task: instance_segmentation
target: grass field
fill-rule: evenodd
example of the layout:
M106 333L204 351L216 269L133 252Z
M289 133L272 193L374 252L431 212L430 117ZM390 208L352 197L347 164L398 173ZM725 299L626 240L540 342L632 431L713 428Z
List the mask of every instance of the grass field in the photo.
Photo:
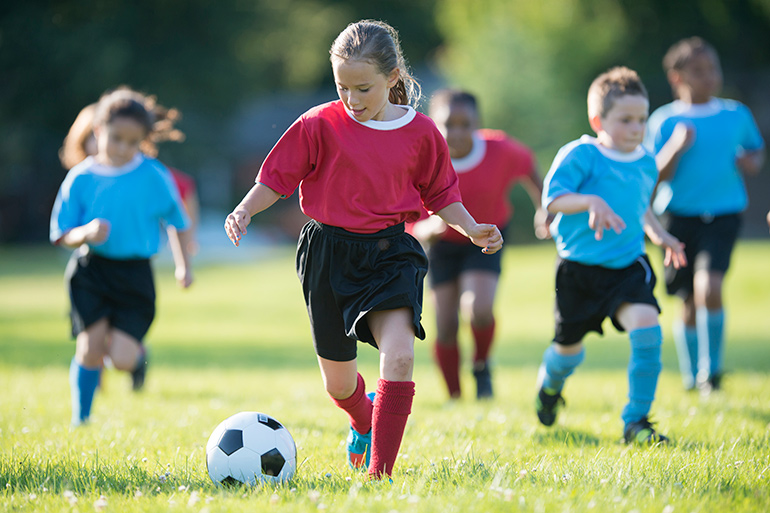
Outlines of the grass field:
M619 414L626 396L627 339L607 325L607 336L587 338L587 360L566 385L567 406L552 429L539 426L533 408L536 368L552 334L552 244L508 248L497 310L499 334L494 356L496 397L481 404L472 399L474 385L467 364L463 372L464 399L449 404L426 342L417 342L416 397L392 484L368 483L364 476L348 470L344 461L345 415L333 406L322 389L290 248L274 250L255 262L198 267L193 290L177 291L170 267L157 266L158 317L148 338L152 361L145 391L131 394L127 375L110 371L96 396L91 424L71 432L67 370L74 346L68 338L67 303L62 277L66 254L54 249L0 249L0 498L3 511L288 511L456 512L534 511L741 512L770 510L770 243L740 243L725 290L728 312L725 391L705 399L682 390L669 328L678 306L658 290L663 308L664 368L652 414L661 431L675 439L668 447L641 448L622 445ZM264 411L289 427L298 446L300 466L292 482L280 487L221 489L211 483L206 472L204 450L208 435L222 419L242 410ZM377 351L361 346L361 370L371 388L377 377ZM425 327L432 334L432 306L426 300ZM471 348L464 330L463 347L467 356Z

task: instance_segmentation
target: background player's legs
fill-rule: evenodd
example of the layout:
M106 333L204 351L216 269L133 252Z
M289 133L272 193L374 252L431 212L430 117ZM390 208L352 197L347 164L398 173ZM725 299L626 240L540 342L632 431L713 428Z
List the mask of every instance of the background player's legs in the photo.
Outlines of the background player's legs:
M698 366L698 382L702 387L708 383L717 387L720 386L717 381L722 371L722 362L724 331L724 313L722 301L722 287L724 272L703 269L695 272L693 283L699 353Z
M408 416L411 412L415 386L412 377L414 361L414 329L412 320L413 314L410 308L401 308L393 310L378 311L367 313L367 322L380 350L380 372L381 378L378 383L372 421L372 454L368 475L378 479L384 474L391 474L400 447Z
M570 345L563 345L555 343L551 344L546 350L543 357L543 361L540 367L538 377L538 388L542 388L546 389L551 393L558 393L563 389L566 378L571 375L576 367L582 363L585 355L585 351L582 342Z
M617 309L615 317L623 328L628 332L631 344L631 354L628 368L629 390L629 402L623 410L622 419L626 425L633 422L637 422L647 417L655 394L659 374L662 368L661 357L662 334L658 321L658 311L654 306L646 304L633 304L625 303Z
M683 301L682 314L682 318L674 322L673 329L673 335L676 347L682 380L685 388L689 390L695 388L695 381L698 368L698 338L695 319L695 307L693 295L691 294Z
M131 373L132 377L132 389L139 390L143 387L144 383L147 362L145 346L138 340L124 331L113 327L109 332L107 347L108 354L113 366L117 369Z
M499 277L497 273L478 270L473 270L461 273L460 284L462 292L461 301L462 308L469 319L475 345L475 352L473 360L473 370L477 383L477 398L491 397L493 392L490 371L488 363L490 350L493 342L495 329L495 320L493 310L496 291Z
M76 340L76 353L71 363L69 376L71 388L72 412L72 425L78 425L87 420L90 415L91 407L95 391L98 384L100 369L103 357L106 353L106 342L109 331L108 319L104 318L97 321L78 334Z
M434 347L434 356L443 376L450 398L458 398L461 394L461 390L459 374L460 364L460 352L457 338L459 323L458 311L459 307L459 285L457 280L452 280L435 285L432 289L436 315L437 336Z

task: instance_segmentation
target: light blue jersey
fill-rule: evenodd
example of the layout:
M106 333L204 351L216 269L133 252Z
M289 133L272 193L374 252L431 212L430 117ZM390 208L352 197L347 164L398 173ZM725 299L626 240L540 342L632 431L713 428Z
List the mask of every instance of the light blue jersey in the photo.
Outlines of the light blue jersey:
M595 195L604 199L611 209L624 220L626 227L619 235L610 229L604 231L602 240L596 241L594 231L588 226L589 213L557 214L551 226L551 233L556 243L558 253L562 258L587 265L595 265L615 269L628 267L639 257L645 253L643 221L658 175L654 158L641 147L630 153L620 152L601 146L595 138L585 135L560 149L545 179L542 202L544 207L560 196L572 193Z
M184 231L190 223L170 173L162 164L138 153L134 160L118 168L97 164L91 156L69 171L59 190L52 213L50 227L50 241L56 244L65 233L76 227L84 225L97 218L106 219L112 226L106 242L90 247L97 255L114 259L128 259L149 258L159 251L161 221Z
M654 203L655 211L660 214L665 210L680 216L721 215L737 213L746 209L748 200L742 175L735 163L737 157L744 151L753 151L763 148L764 143L752 114L746 106L734 100L712 98L707 104L688 104L678 100L660 107L649 118L645 140L645 147L656 155L670 138L677 123L684 122L695 128L694 144L684 152L673 175L669 181L661 183Z

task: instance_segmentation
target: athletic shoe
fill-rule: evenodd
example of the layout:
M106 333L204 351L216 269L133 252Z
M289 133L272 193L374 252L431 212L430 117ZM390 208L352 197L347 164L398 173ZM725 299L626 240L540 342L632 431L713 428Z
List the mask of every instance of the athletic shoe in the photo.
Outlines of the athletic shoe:
M477 390L477 399L484 399L491 398L493 395L492 380L491 379L490 366L485 360L484 362L478 362L474 364L473 375L476 380Z
M140 391L143 387L145 382L148 363L147 351L143 347L143 357L141 361L133 371L131 372L132 388L135 391Z
M546 426L551 426L555 422L558 409L562 407L566 404L560 392L543 387L541 387L536 398L536 409L537 415L541 423Z
M370 429L368 433L362 434L358 432L351 426L347 439L347 445L346 449L348 461L351 468L356 469L364 469L368 468L370 460L371 446L372 430ZM373 391L366 395L374 402L375 396Z
M721 385L723 374L721 373L715 373L710 375L705 379L699 378L697 381L697 388L703 396L708 396L713 392L721 390Z
M652 424L646 416L639 420L627 424L624 430L624 442L628 444L633 443L643 444L662 443L666 443L670 440L665 436L659 433L654 429Z

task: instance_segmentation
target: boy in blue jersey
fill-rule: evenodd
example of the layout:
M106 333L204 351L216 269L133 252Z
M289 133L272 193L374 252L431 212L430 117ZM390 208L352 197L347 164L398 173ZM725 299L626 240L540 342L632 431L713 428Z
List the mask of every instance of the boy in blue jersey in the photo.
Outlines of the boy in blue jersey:
M659 307L653 294L655 276L645 253L644 234L665 249L667 261L678 267L686 264L681 243L663 229L650 210L649 203L658 175L654 159L641 146L648 114L647 92L636 72L624 67L616 67L596 77L588 91L588 112L590 124L597 137L584 136L560 149L546 177L542 203L555 217L550 229L559 254L556 278L555 335L553 343L545 352L538 379L537 416L546 427L555 423L557 411L564 403L561 393L566 379L584 359L582 340L589 331L602 332L602 321L609 316L617 330L629 332L631 351L629 367L629 401L622 413L624 440L628 443L664 442L668 440L654 429L648 415L654 397L661 365L660 358L662 335L658 321Z
M97 152L70 170L60 188L51 216L50 237L52 243L76 249L66 271L71 304L72 333L76 338L76 353L69 368L72 400L72 425L77 426L88 420L103 358L108 354L116 369L132 372L135 388L138 379L143 381L146 360L142 340L152 322L155 312L155 292L150 259L158 250L160 238L160 222L166 223L176 266L175 276L180 285L186 288L192 283L192 275L187 250L189 240L189 222L169 171L158 162L141 154L138 146L153 132L153 119L145 104L145 97L123 87L103 97L98 104L94 124Z
M653 206L658 214L665 212L664 223L670 232L684 242L686 255L692 266L682 269L666 266L665 275L668 294L681 296L683 303L683 316L675 323L674 333L684 385L688 389L699 388L704 394L721 387L724 317L722 298L722 284L741 223L740 213L747 207L747 195L741 173L756 174L764 162L764 143L749 109L740 102L713 97L721 89L722 76L718 57L713 47L698 37L681 40L671 47L662 61L676 100L657 109L650 117L645 144L656 156L661 182Z

